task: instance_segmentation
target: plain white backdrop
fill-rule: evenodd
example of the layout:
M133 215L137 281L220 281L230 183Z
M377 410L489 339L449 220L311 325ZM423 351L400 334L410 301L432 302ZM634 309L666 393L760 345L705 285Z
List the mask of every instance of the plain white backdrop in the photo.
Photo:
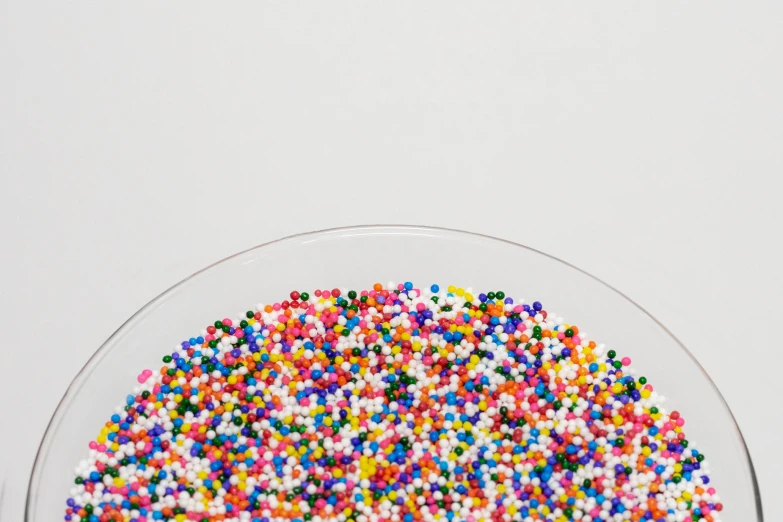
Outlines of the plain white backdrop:
M259 2L250 4L29 2L0 0L0 345L0 467L6 475L6 520L21 520L26 483L44 427L69 382L104 339L145 302L189 274L234 252L286 235L335 226L374 223L424 224L470 230L520 242L569 261L615 286L649 310L679 337L712 376L734 413L754 459L768 518L774 520L775 495L781 488L781 376L783 128L783 4L770 2L673 4L630 2L579 4L500 2Z

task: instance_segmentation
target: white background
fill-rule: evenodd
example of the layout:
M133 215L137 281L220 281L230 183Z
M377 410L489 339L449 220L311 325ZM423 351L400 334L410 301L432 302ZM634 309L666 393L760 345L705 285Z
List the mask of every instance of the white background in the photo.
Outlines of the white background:
M783 3L742 1L730 9L715 2L569 4L502 2L259 2L251 5L141 2L49 3L0 0L0 293L0 444L0 468L7 474L6 521L22 519L25 485L43 429L69 382L100 343L145 302L189 274L236 251L289 234L335 226L370 223L428 224L476 231L520 242L567 260L619 288L667 325L692 351L718 385L733 410L753 455L769 519L781 482L781 241L783 173Z

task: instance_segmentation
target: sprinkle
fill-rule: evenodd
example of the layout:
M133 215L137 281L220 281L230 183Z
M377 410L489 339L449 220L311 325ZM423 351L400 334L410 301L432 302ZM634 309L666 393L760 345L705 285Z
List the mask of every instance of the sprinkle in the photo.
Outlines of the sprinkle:
M719 522L723 507L710 481L706 459L685 438L681 413L665 411L660 397L645 377L632 378L629 359L592 341L575 325L567 324L537 301L527 305L499 291L475 293L469 288L431 286L421 289L408 282L381 284L359 291L334 288L308 292L293 290L284 302L260 304L238 317L219 319L175 347L158 369L141 371L137 386L89 444L89 457L79 463L65 514L66 522L123 522L240 520L249 522L308 521L404 522L435 521L465 522L606 520Z

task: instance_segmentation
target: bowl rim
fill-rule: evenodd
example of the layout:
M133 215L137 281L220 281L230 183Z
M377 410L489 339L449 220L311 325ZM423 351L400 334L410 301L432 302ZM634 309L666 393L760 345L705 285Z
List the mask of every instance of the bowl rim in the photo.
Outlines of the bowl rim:
M39 478L41 465L48 453L49 439L55 427L61 420L63 407L70 402L91 368L101 360L114 340L135 323L149 309L189 281L219 265L250 252L288 241L327 234L358 232L364 230L371 232L442 232L459 234L503 243L524 249L543 256L577 271L610 289L640 311L660 327L696 365L699 370L707 380L728 414L739 438L750 471L758 522L764 521L758 481L752 459L744 437L728 404L715 383L690 350L660 321L648 311L624 293L596 276L564 260L534 248L512 241L485 234L444 227L396 224L376 224L336 227L294 234L256 245L218 260L184 278L157 295L140 308L119 326L100 346L90 357L71 381L49 420L38 447L28 481L24 513L24 521L29 522L34 500L34 484Z

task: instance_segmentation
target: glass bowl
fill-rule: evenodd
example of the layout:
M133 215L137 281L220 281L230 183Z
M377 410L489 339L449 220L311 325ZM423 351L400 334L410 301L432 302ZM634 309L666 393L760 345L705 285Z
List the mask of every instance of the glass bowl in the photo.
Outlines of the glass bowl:
M556 258L508 241L452 230L410 226L366 226L321 231L289 237L241 252L204 269L167 290L138 311L100 347L70 385L48 425L35 462L28 490L25 518L27 522L62 520L75 465L88 454L87 443L97 435L104 423L136 383L138 370L154 366L171 348L218 317L245 310L259 302L272 302L285 298L292 289L341 288L370 288L375 282L412 281L418 285L458 285L479 290L502 289L511 297L542 301L549 310L579 326L589 337L633 359L633 367L643 373L668 400L669 409L678 409L687 420L686 432L694 447L706 454L711 466L713 482L725 506L720 518L725 521L762 521L762 513L755 473L742 436L720 392L691 354L663 325L623 294L594 277Z

